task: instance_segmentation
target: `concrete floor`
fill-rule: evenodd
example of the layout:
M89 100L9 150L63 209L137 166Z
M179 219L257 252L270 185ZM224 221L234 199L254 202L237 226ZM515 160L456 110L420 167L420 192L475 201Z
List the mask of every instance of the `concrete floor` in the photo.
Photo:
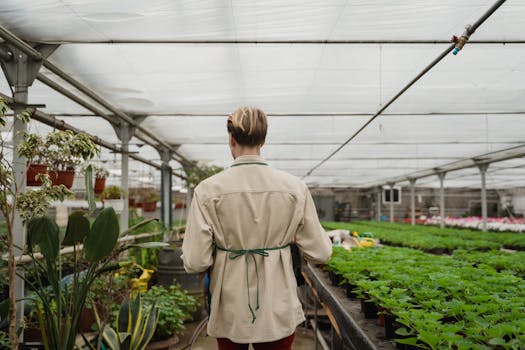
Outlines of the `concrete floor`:
M303 327L297 327L296 334L293 347L294 350L314 350L315 348L314 338L312 330L308 329L304 329ZM203 331L192 348L192 350L213 350L217 349L216 338L206 336L205 331ZM186 333L179 342L174 350L178 350L183 348L187 345L188 341L192 334L196 326L194 323L186 324ZM249 349L254 349L250 345Z

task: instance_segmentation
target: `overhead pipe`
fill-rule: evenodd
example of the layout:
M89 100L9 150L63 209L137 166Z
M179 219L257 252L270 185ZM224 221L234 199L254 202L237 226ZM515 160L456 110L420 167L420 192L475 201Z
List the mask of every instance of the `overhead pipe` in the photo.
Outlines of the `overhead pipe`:
M87 109L111 123L114 123L114 118L92 104L81 98L57 83L40 73L37 74L37 79L50 87L56 91L67 97L78 104ZM136 133L135 137L143 142L148 143L148 139Z
M36 60L42 60L43 66L86 95L102 106L110 111L120 118L138 129L145 135L164 147L169 149L176 156L175 160L182 163L191 163L185 157L177 153L175 149L171 145L160 139L158 137L142 126L125 113L116 108L92 90L72 77L68 74L45 58L36 50L8 30L2 26L0 26L0 36L6 41L10 43L29 56ZM157 145L150 145L157 149Z
M360 128L349 138L335 150L322 160L305 174L303 178L310 175L314 171L331 158L356 137L381 114L413 85L452 51L456 48L456 43L452 42L443 52L428 65L413 79L406 85ZM499 0L472 25L467 27L466 33L470 36L476 31L478 27L496 11L506 0Z
M472 157L466 158L439 166L439 169L449 172L470 168L484 164L490 164L512 159L525 157L525 144L520 145ZM383 179L377 183L392 182L400 183L398 182L410 181L410 179L420 179L436 175L435 174L435 167L426 169L390 179ZM374 185L374 183L370 183L370 187Z
M426 39L418 40L327 40L320 39L304 40L153 40L132 39L128 40L64 40L44 41L41 43L52 44L118 44L122 45L129 44L152 44L185 45L189 44L196 45L236 45L240 44L269 45L288 45L293 44L310 45L378 45L385 44L389 45L424 44L447 44L451 41ZM477 40L469 42L475 44L524 44L525 40Z
M42 111L37 110L33 112L33 113L31 118L42 123L60 130L69 130L75 133L84 133L90 136L94 143L116 153L123 153L122 149L96 136L88 134L84 131L77 128L67 123L62 120L58 120L52 116ZM147 159L137 155L133 153L129 153L129 157L134 159L142 163L150 166L160 170L162 166ZM0 92L0 97L10 103L14 100L12 98ZM182 179L187 179L183 176L175 173L172 174Z

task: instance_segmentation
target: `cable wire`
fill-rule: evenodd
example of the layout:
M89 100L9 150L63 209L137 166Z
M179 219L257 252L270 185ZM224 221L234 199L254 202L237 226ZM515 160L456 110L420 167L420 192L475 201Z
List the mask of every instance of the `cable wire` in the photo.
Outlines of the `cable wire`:
M302 178L305 178L331 158L342 149L356 137L391 105L413 85L452 51L456 48L456 43L453 42L436 58L428 65L414 78L406 85L392 98L380 109L360 128L348 139L336 149L307 172ZM467 26L466 30L463 36L469 37L476 31L478 27L486 21L506 0L498 0L495 4L480 17L473 25Z

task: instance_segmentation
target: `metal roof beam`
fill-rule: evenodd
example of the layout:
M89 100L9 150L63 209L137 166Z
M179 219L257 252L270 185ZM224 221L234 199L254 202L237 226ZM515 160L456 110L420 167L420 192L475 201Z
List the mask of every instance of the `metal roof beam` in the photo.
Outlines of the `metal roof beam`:
M142 133L158 143L158 145L151 145L157 149L160 145L171 150L171 145L162 140L145 128L139 125L129 116L115 107L95 92L80 82L75 79L58 67L46 59L42 54L2 26L0 26L0 37L31 57L37 60L42 60L42 64L49 70L57 75L65 81L102 106L118 116L119 118L133 126L137 127ZM174 159L180 162L191 162L173 150Z
M82 132L88 134L96 144L117 153L123 153L120 147L115 146L115 145L104 140L94 135L89 134L61 120L57 120L54 116L48 114L41 111L36 110L32 115L32 119L36 120L52 127L62 130L70 130L76 133ZM134 159L140 162L153 167L157 169L161 169L161 165L153 162L145 158L139 156L133 153L130 153L129 156ZM12 98L0 92L0 97L9 103L13 102ZM177 174L173 174L179 177L186 178L182 176Z
M129 40L47 40L41 42L57 44L171 44L176 45L180 44L215 45L220 45L229 44L233 45L244 44L251 44L262 45L266 44L277 45L301 44L310 45L386 45L390 44L394 45L415 44L450 44L450 40L434 40L430 39L418 40L328 40L245 40L148 40L133 39ZM525 39L511 40L500 39L502 40L475 40L469 41L469 44L525 44Z
M397 183L409 181L410 178L415 179L419 179L436 175L436 172L450 172L475 167L484 164L489 164L503 161L518 158L525 157L525 144L521 144L521 145L472 157L441 165L441 166L423 170L397 177L385 179L384 181L371 183L370 186L372 186L389 181L393 181Z

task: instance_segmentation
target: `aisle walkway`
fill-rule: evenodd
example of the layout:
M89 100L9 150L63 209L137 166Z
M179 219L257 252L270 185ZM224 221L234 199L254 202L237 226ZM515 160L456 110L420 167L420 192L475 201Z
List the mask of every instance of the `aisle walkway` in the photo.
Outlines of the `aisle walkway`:
M293 349L296 350L314 350L315 348L313 332L309 329L306 330L302 327L298 327L296 333ZM204 331L200 335L192 349L193 350L213 350L217 349L216 341L215 338L210 337L206 336ZM171 350L179 350L183 349L186 345L193 331L197 324L196 323L186 324L186 333L179 343L176 348ZM250 350L253 349L250 345Z

